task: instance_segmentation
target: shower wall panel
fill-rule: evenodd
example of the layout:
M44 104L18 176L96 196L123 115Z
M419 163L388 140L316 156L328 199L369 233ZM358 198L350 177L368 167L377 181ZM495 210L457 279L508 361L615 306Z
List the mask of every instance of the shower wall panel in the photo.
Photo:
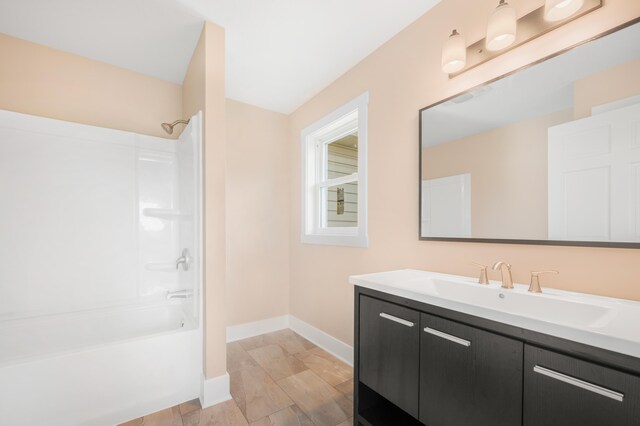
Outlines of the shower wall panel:
M176 141L8 112L0 110L0 295L0 320L25 317L165 299L166 292L178 289L178 276L174 262L178 255L178 223L155 213L178 208Z

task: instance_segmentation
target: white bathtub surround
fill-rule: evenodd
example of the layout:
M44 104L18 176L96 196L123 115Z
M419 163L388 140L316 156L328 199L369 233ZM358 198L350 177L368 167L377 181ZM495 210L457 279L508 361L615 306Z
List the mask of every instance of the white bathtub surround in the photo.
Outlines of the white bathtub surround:
M528 293L528 285L514 284L514 289L502 289L500 282L492 281L487 285L480 285L477 278L445 274L427 271L407 269L349 277L351 284L398 296L545 334L640 358L640 306L640 302L558 290L542 287L542 293Z
M196 115L177 141L5 111L0 111L0 192L4 202L0 216L0 423L14 426L38 424L55 425L113 425L199 397L201 393L202 356L201 293L201 114ZM175 262L184 248L188 248L193 259L188 271L175 269ZM182 292L189 297L168 299L166 294Z
M201 383L199 400L203 409L231 399L230 388L230 378L228 373L225 374L214 378L208 379L203 375L201 375Z
M259 321L227 327L227 342L231 342L267 333L284 329L290 329L336 357L351 366L353 366L353 347L352 347L319 329L303 321L292 315L285 315Z

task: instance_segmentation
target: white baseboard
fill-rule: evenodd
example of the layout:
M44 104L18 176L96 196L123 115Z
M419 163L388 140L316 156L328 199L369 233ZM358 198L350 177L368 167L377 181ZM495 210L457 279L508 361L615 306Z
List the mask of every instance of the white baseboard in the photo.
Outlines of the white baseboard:
M227 342L231 342L272 332L289 328L289 315L284 315L254 322L231 326L228 326L226 330L227 336Z
M226 374L213 378L207 379L202 375L201 386L200 403L203 409L231 399L230 390L230 378L227 372Z
M353 347L350 346L319 329L293 316L290 316L290 329L323 349L349 365L353 367Z
M319 329L291 315L285 315L259 321L227 327L227 342L231 342L264 334L288 328L330 353L349 365L353 367L353 348Z

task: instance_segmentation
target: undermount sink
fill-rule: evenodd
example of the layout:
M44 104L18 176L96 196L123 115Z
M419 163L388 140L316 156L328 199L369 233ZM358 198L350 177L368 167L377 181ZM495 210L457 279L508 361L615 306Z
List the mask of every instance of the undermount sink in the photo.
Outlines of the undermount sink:
M498 281L492 281L487 285L479 284L477 278L466 277L418 270L406 269L365 275L351 276L349 280L352 284L395 295L519 327L560 337L640 357L640 309L640 302L544 288L542 293L530 293L526 284L515 284L513 289L503 289Z

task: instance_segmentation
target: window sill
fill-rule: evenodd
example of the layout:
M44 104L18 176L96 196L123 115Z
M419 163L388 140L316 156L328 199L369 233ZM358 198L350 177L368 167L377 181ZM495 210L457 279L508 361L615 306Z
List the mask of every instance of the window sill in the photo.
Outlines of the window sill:
M365 248L368 248L368 237L365 235L327 235L307 234L303 234L301 240L302 243L307 244L321 245L342 246Z

